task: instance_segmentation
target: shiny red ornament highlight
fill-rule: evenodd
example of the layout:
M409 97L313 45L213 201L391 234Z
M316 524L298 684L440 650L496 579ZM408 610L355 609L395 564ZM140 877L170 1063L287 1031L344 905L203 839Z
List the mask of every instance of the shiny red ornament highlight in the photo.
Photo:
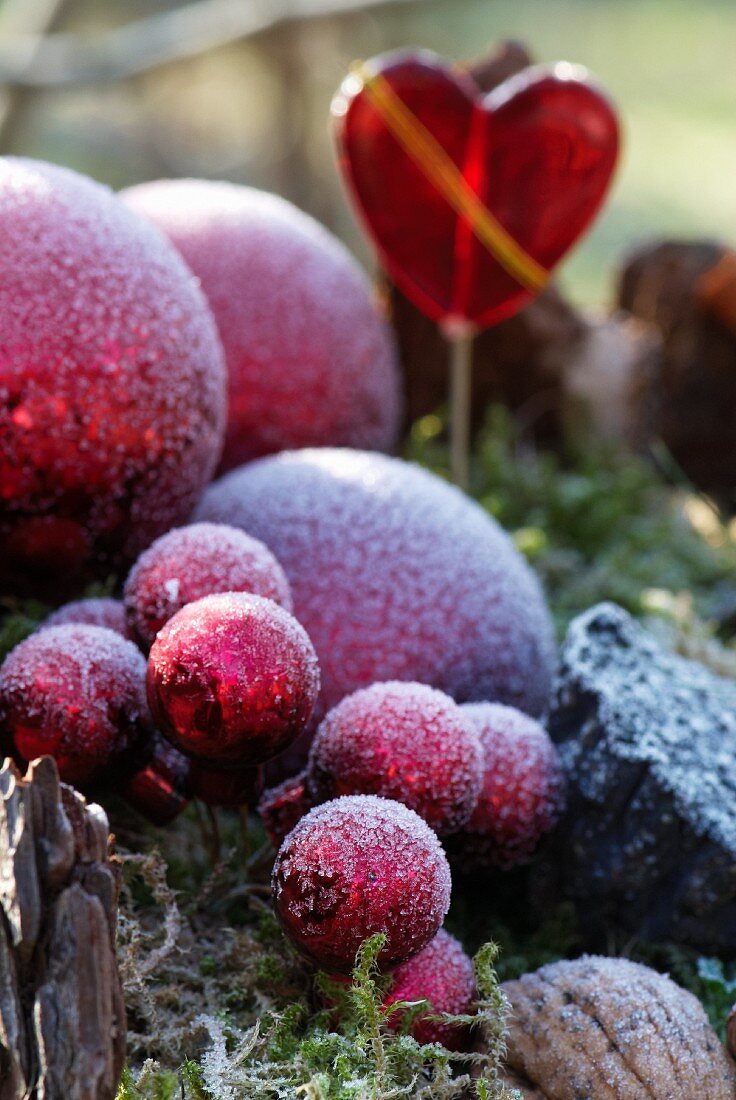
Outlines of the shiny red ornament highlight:
M315 651L304 629L289 613L271 600L243 592L209 596L187 605L167 622L154 641L148 661L147 691L153 717L163 734L181 751L212 766L246 766L258 765L286 748L306 726L319 691L319 671Z
M125 801L155 826L169 825L186 807L192 795L190 787L190 760L157 733L152 742L152 753L146 763L135 771L118 789Z
M581 68L567 64L528 68L484 96L470 77L430 52L401 51L383 55L355 68L336 95L332 109L341 169L362 221L390 277L421 311L436 322L484 328L512 315L542 288L551 271L591 223L606 195L618 157L620 127L612 104Z
M305 774L303 772L287 779L277 786L267 789L259 801L257 809L267 833L273 844L278 847L299 821L315 805L306 788Z
M381 931L388 938L378 960L384 968L391 968L419 952L436 935L449 907L451 884L448 862L436 836L417 814L397 802L368 795L342 797L315 808L300 821L281 846L273 870L272 883L276 913L286 934L302 954L331 973L350 974L359 948L367 938Z
M138 747L147 745L154 732L145 697L145 660L133 643L107 628L88 625L61 625L38 631L14 648L0 667L0 737L13 746L14 754L27 763L45 754L55 757L61 780L84 789L109 777L110 769Z
M343 699L323 720L312 743L307 768L307 788L316 803L347 794L373 794L397 800L417 812L440 836L456 831L470 818L481 788L484 756L474 724L451 697L424 684L395 681L374 684Z

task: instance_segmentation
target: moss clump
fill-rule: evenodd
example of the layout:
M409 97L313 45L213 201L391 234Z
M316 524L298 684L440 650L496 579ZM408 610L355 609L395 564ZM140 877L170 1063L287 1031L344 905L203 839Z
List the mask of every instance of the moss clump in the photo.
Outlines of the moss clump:
M383 1001L390 979L377 974L376 960L385 939L379 935L366 942L357 957L351 986L332 989L340 1003L338 1010L315 1007L314 991L331 985L325 974L315 977L294 956L269 913L256 905L254 914L244 913L245 928L235 929L218 923L213 913L184 918L188 906L168 888L161 859L151 856L126 858L127 877L139 875L148 890L147 902L134 901L130 881L123 897L120 948L130 1018L146 1025L130 1034L131 1062L121 1083L117 1100L168 1100L178 1095L188 1100L279 1100L301 1096L322 1100L385 1100L401 1096L437 1100L454 1100L475 1095L483 1100L512 1100L516 1095L498 1080L504 1048L506 1002L494 970L496 947L487 944L475 958L479 996L477 1017L446 1017L456 1023L473 1023L484 1053L453 1055L438 1044L420 1045L404 1031L396 1035L387 1024L395 1012L418 1012L423 1006L401 1002L384 1008ZM219 943L219 978L211 974L211 950ZM273 966L289 974L291 985L273 983ZM241 997L230 1000L236 984Z
M600 600L614 600L637 616L670 609L671 601L662 599L657 607L657 594L689 593L694 613L705 619L728 617L736 608L736 540L734 527L721 518L712 503L685 484L669 484L652 463L617 446L592 439L569 437L556 452L539 450L522 440L511 416L502 408L493 408L477 441L472 470L472 491L479 501L513 536L543 580L561 634L573 616ZM411 433L408 456L447 476L448 467L443 418L434 416L417 421Z

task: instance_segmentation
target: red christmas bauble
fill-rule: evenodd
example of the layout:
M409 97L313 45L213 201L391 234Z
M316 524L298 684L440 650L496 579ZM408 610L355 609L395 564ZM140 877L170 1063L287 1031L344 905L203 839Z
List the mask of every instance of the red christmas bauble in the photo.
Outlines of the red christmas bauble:
M398 436L401 400L397 355L390 327L378 309L368 280L344 246L317 222L278 196L227 183L190 180L161 180L124 191L125 202L156 224L172 241L200 281L217 320L229 371L229 418L222 470L268 453L299 446L346 445L389 450Z
M316 655L304 628L286 611L271 600L242 592L209 596L189 604L171 618L159 632L150 651L147 680L148 697L153 716L164 735L182 751L208 765L245 767L262 763L287 747L303 729L311 714L319 689L319 670Z
M129 640L134 640L128 626L122 601L109 597L91 597L70 602L60 607L49 615L41 624L39 629L60 625L81 624L101 626L112 630Z
M402 804L373 796L358 795L339 798L314 809L301 820L283 842L275 862L272 881L276 913L287 935L303 955L330 972L349 974L354 965L356 953L365 939L381 931L388 938L378 960L386 969L405 961L424 947L437 932L449 907L451 884L448 862L436 836L421 818Z
M84 788L108 778L113 767L128 753L154 736L145 696L145 660L133 643L107 628L87 625L65 625L39 630L13 649L0 667L0 731L25 763L44 755L54 756L62 781Z
M156 733L152 742L152 753L146 763L140 767L118 788L118 792L129 804L154 825L163 826L170 824L186 807L192 795L190 781L191 762L172 745Z
M471 1015L476 994L474 967L458 940L442 928L431 942L419 953L393 971L393 984L383 1004L389 1005L399 1001L415 1002L422 999L430 1002L431 1008L417 1017L410 1026L409 1033L421 1044L440 1043L447 1049L454 1051L468 1050L470 1037L469 1028L430 1018L436 1014ZM401 1021L401 1013L389 1017L389 1026L398 1031Z
M0 158L0 461L0 586L71 587L84 573L105 573L132 559L159 534L186 518L218 462L226 418L225 368L214 321L197 283L168 241L101 186L69 170L29 160Z
M127 579L124 592L124 601L130 625L141 645L147 650L161 627L185 605L208 595L232 591L245 591L271 599L291 612L292 600L289 585L281 566L265 545L236 528L221 524L200 523L173 530L161 537L139 557Z
M487 327L513 314L544 286L550 272L592 221L605 196L618 158L618 121L612 105L581 68L562 63L551 68L529 68L483 96L471 78L430 52L399 51L375 58L350 72L332 106L341 166L363 222L376 245L385 269L409 298L433 320Z
M451 853L461 867L468 870L496 866L507 868L528 862L540 841L556 824L564 809L566 792L565 777L557 751L546 730L535 720L513 708L491 703L463 705L462 710L477 727L484 753L484 775L482 789L470 819L459 833L451 839Z
M192 796L211 806L226 808L250 807L256 805L263 791L264 784L263 769L259 767L222 769L203 764L198 759L191 763L190 784Z
M258 804L258 811L270 840L276 847L280 846L284 839L302 817L314 807L314 803L307 790L304 773L300 773L265 791Z
M421 684L397 681L374 684L343 699L323 720L311 746L307 770L307 787L316 803L347 794L373 794L399 801L416 812L440 835L456 831L471 815L480 791L483 772L483 754L475 726L452 699L440 691Z
M538 581L504 531L481 507L435 475L401 460L364 452L324 448L286 453L263 459L228 474L205 491L197 518L239 526L268 545L283 566L292 588L296 616L310 635L320 659L323 686L321 714L354 690L379 681L409 680L437 687L457 700L497 699L538 715L547 706L556 654L552 625Z

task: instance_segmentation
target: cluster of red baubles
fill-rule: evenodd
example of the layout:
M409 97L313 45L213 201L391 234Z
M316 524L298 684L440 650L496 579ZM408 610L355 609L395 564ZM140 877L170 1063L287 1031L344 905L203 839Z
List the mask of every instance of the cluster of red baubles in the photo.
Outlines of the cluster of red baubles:
M333 974L349 974L359 945L378 930L387 936L380 962L396 976L389 1000L430 999L437 1011L465 1012L473 997L472 964L441 927L450 901L449 853L467 866L509 866L526 859L561 811L564 784L553 745L533 717L544 710L554 657L550 620L538 584L504 532L475 504L436 477L399 460L327 444L391 447L399 419L398 380L393 342L352 259L323 229L280 200L224 185L162 184L127 195L127 204L70 172L24 161L0 160L0 320L7 354L0 354L0 531L0 585L78 591L81 578L129 569L121 600L105 597L67 602L9 654L0 668L0 750L22 762L50 753L63 779L96 796L113 790L159 826L172 821L192 797L222 808L257 805L278 852L273 877L275 908L286 932L304 955ZM249 462L200 494L216 468L303 443L324 445ZM464 1036L420 1018L411 1027L415 1037L461 1046ZM264 767L274 761L289 778L263 797ZM133 210L158 224L172 244Z

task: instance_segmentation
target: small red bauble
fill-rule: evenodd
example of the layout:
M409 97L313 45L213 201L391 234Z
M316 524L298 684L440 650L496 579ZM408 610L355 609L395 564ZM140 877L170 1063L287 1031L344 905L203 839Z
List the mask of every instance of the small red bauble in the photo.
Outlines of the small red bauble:
M236 528L221 524L198 523L171 531L157 540L141 555L128 576L124 592L124 601L130 625L141 645L147 650L164 623L187 604L208 595L233 591L245 591L271 599L291 612L292 604L290 588L282 568L265 545Z
M289 613L269 599L245 593L228 593L206 597L187 605L165 624L153 643L148 662L147 688L151 710L160 729L180 750L206 764L248 766L260 764L290 745L309 720L319 689L319 671L316 654L305 630Z
M81 624L101 626L112 630L129 640L133 638L128 626L122 601L108 597L82 599L65 604L49 615L41 624L39 629L55 626L71 624Z
M226 379L222 351L212 315L196 281L168 241L101 186L69 170L29 160L3 157L0 161L0 507L0 585L73 584L83 572L106 573L131 560L158 535L186 519L218 461L226 419Z
M190 781L190 760L157 733L153 740L153 752L146 764L138 769L119 789L119 793L129 804L154 825L161 826L169 824L185 809L191 796Z
M417 1017L410 1026L409 1033L421 1044L439 1042L447 1049L455 1051L468 1050L470 1028L429 1018L435 1014L471 1015L476 994L474 967L458 940L442 929L424 949L393 972L393 984L383 1004L389 1005L399 1001L414 1002L422 999L430 1002L431 1008ZM389 1026L398 1031L401 1021L401 1014L389 1017Z
M482 329L511 315L540 290L552 269L592 221L605 197L618 156L618 122L612 105L581 69L567 64L527 69L484 96L470 78L431 53L402 51L374 58L348 75L332 106L341 166L365 226L375 242L385 269L411 300L432 319L442 322L457 320Z
M399 459L357 451L324 448L286 453L257 461L227 475L205 491L197 518L235 524L266 543L282 564L291 585L296 616L308 632L319 656L323 683L321 714L356 689L381 681L410 680L437 687L459 701L493 699L517 705L531 713L541 713L548 704L555 654L552 626L539 583L504 531L475 503L432 473Z
M55 757L62 780L81 788L105 779L122 756L152 738L153 729L145 697L145 660L133 643L107 628L87 625L54 626L35 633L13 649L0 668L0 727L20 758L27 762L46 754Z
M448 695L422 684L395 681L371 685L343 699L323 720L312 743L307 769L307 786L316 803L345 794L373 794L397 800L415 811L440 835L454 832L468 820L480 793L483 771L483 752L473 723Z
M210 806L228 808L255 806L263 791L264 784L263 769L259 767L219 769L205 764L195 759L191 764L190 785L192 796Z
M261 455L299 446L346 445L389 450L395 444L400 422L400 381L393 337L386 318L379 313L368 279L342 244L317 222L278 196L233 184L192 180L161 180L124 191L125 202L165 232L200 281L215 316L226 355L229 377L229 417L222 469L231 468Z
M300 773L265 791L257 807L267 833L273 844L278 847L302 817L315 805L306 788L305 773Z
M436 934L449 907L451 884L448 862L436 836L421 818L402 804L373 796L347 796L319 806L304 817L286 838L277 855L272 880L276 912L284 930L300 952L327 971L346 974L351 972L359 946L369 937L380 932L388 937L378 960L387 969L418 953Z
M476 806L468 822L452 840L452 854L464 870L495 866L507 868L528 862L542 837L553 828L564 810L566 783L558 753L548 734L539 723L515 709L491 703L466 704L462 709L478 730L485 757L483 786Z

